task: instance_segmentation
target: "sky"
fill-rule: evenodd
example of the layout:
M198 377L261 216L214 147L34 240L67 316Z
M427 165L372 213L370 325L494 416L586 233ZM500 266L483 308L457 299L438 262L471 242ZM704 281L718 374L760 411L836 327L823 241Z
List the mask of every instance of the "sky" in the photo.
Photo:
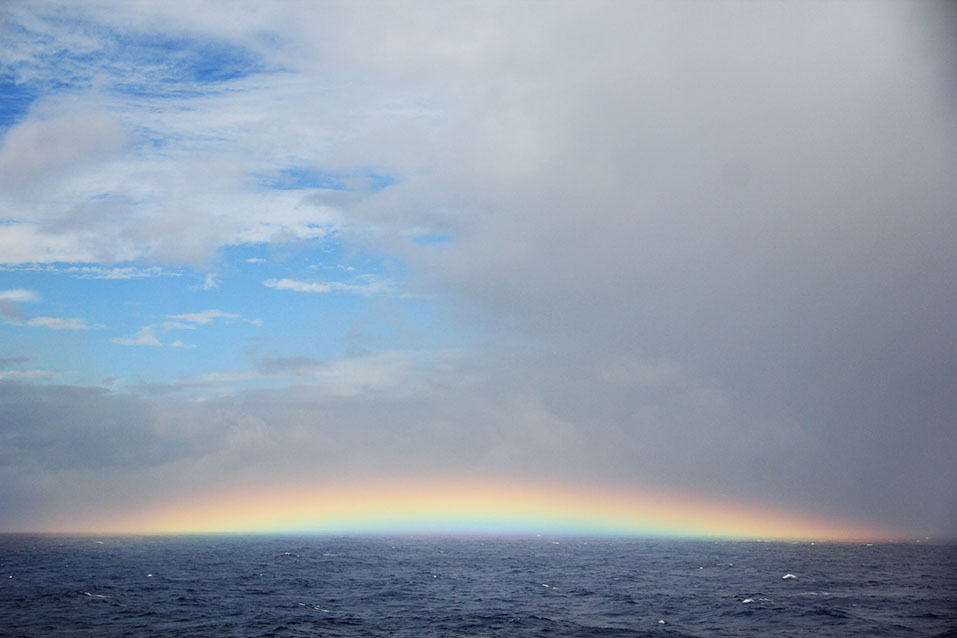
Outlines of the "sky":
M957 10L943 2L142 2L9 0L0 4L0 531L221 530L283 527L351 529L348 508L365 502L367 517L391 493L394 505L374 529L436 519L456 529L521 520L507 529L627 529L656 533L839 535L957 537L957 85ZM589 517L622 521L633 515L642 523L588 527ZM191 524L190 517L215 510L220 518ZM723 528L717 510L739 522Z

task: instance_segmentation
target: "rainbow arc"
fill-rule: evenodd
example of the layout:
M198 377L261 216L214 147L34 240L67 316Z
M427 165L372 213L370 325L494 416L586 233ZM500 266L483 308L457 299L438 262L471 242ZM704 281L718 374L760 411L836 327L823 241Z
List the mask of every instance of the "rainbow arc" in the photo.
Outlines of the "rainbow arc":
M862 525L737 503L646 491L585 487L567 484L543 485L528 483L474 481L387 481L358 484L326 484L304 487L267 489L212 495L189 502L176 502L100 521L85 531L108 533L443 533L560 534L834 540L885 539L889 536Z

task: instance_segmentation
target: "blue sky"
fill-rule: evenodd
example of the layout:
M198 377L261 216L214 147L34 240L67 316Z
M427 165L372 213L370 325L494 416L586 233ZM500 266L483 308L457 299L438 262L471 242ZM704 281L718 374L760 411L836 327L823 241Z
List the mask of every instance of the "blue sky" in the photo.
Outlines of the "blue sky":
M734 3L376 3L376 12L350 2L192 3L57 2L5 2L0 9L0 437L0 530L56 528L81 511L102 513L189 493L268 481L286 483L435 476L565 480L769 504L913 534L957 536L957 474L950 453L957 445L955 259L957 182L951 5L944 3L775 3L744 15Z
M338 239L331 237L288 248L288 254L277 254L258 245L223 249L215 271L201 272L187 266L173 267L114 265L106 268L64 263L10 267L3 273L7 293L25 316L8 318L1 328L5 343L18 345L15 355L29 358L11 370L43 370L56 381L115 387L152 383L170 383L197 375L253 369L262 361L296 355L320 361L397 348L443 348L457 345L466 338L463 330L436 330L434 325L442 311L433 300L401 292L398 282L403 275L399 267L343 247ZM265 383L266 378L236 379L246 385Z

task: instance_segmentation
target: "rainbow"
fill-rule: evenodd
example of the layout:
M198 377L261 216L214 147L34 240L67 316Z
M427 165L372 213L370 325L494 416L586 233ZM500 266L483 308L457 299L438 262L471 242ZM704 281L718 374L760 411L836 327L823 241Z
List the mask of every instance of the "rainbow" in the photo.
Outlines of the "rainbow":
M841 540L886 539L892 537L862 525L779 511L765 507L642 490L561 484L545 485L527 482L431 481L383 481L360 483L328 483L304 487L277 487L208 494L203 497L157 505L108 517L80 526L88 533L174 534L197 533L444 533L628 535L633 536Z

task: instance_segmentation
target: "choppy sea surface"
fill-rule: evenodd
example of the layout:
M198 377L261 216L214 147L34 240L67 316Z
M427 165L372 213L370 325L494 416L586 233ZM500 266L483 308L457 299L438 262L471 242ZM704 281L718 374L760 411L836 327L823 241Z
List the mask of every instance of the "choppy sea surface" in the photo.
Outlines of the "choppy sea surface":
M545 537L521 538L391 537L76 537L0 535L0 637L81 636L264 636L525 636L666 637L699 636L957 636L957 546L921 544L774 543L766 542Z

